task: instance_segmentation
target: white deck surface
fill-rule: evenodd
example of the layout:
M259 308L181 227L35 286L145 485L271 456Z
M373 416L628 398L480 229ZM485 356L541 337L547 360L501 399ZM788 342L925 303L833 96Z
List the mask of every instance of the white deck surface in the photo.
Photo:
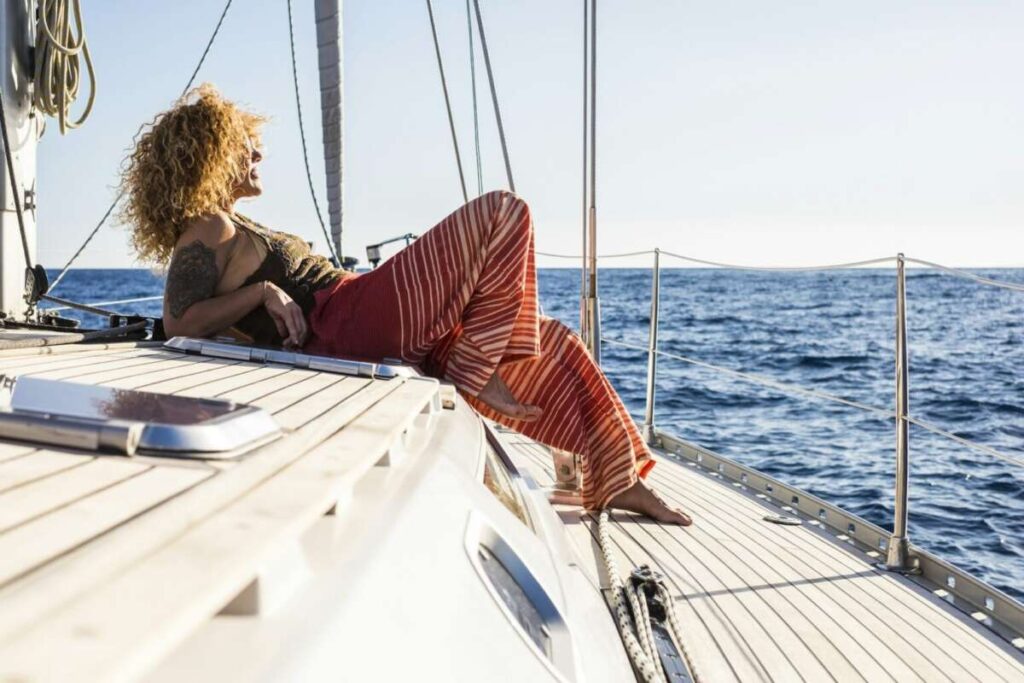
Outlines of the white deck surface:
M437 406L437 381L399 378L386 381L188 356L152 346L108 345L0 352L0 373L27 375L192 396L225 398L254 404L270 411L287 435L236 460L212 463L196 460L122 456L33 447L0 440L0 680L106 680L135 677L252 584L268 554L346 498L354 483L384 457L423 411Z
M905 578L878 571L872 565L873 559L814 526L779 526L763 521L763 515L779 511L720 480L664 456L648 480L667 500L689 512L696 521L690 528L665 526L624 513L614 514L613 536L621 571L646 563L664 576L676 600L676 610L688 638L686 647L704 681L929 681L1024 681L1024 655L972 619ZM558 508L595 586L608 587L596 540L596 519L572 507ZM551 458L545 449L522 437L506 434L517 465L544 486L554 483Z

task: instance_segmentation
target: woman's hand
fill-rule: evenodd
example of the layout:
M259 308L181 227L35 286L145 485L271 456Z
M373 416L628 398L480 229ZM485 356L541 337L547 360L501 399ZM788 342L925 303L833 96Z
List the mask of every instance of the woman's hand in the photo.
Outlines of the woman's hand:
M268 281L264 281L263 304L273 320L280 336L284 338L283 347L301 347L305 342L308 336L308 327L303 313L300 306L279 287Z

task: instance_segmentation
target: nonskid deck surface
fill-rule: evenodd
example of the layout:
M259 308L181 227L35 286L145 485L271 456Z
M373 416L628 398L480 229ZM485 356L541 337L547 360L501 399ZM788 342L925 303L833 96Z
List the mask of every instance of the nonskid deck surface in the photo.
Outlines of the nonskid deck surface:
M1024 681L1024 656L989 630L910 580L874 569L874 559L814 526L783 526L763 521L763 516L779 510L699 469L660 454L649 481L668 501L692 514L696 522L689 528L666 526L625 513L612 514L612 535L621 571L646 563L662 574L672 592L687 640L685 646L701 680L852 681ZM597 518L574 507L557 507L596 588L609 586L597 546ZM543 486L553 484L551 457L545 448L514 433L504 433L515 463Z
M281 439L253 449L238 460L217 461L121 456L33 446L0 440L0 680L105 680L139 674L250 584L267 555L344 499L358 478L375 466L393 442L437 396L436 381L399 378L386 381L179 354L152 345L116 344L0 352L0 374L15 374L250 403L268 410L286 433Z

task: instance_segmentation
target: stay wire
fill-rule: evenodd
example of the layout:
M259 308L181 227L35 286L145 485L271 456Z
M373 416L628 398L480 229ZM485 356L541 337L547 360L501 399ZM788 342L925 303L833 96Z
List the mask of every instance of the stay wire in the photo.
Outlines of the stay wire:
M59 274L50 285L48 291L52 291L63 279L73 264L85 249L105 223L126 192L122 189L117 195L100 220L86 238L82 244L64 266ZM213 45L233 0L227 0L216 25L192 74L178 98L184 97L192 86Z
M304 128L299 85L297 74L297 65L292 14L292 0L287 0L287 9L291 60L298 124L303 155L304 166L311 198L314 206L316 217L319 223L332 260L336 267L341 267L341 262L336 252L328 231L317 199L309 163L307 146Z
M486 40L479 0L473 0L482 52L484 57L493 104L496 121L504 160L509 188L514 194L515 190L506 139L501 117L499 104L492 67Z
M465 203L469 201L460 154L453 114L446 81L433 12L431 0L426 0L436 58L442 86L446 109L458 171L461 189Z
M474 39L470 0L466 0L466 12L469 48L469 60L471 83L475 153L478 188L478 196L483 194L483 182L478 105Z

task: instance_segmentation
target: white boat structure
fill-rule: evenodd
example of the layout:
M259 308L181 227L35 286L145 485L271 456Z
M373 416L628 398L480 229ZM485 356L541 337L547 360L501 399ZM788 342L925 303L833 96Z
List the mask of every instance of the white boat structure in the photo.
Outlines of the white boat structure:
M41 289L26 294L21 274L35 263L35 232L30 211L37 125L24 55L35 34L31 1L4 0L0 58L5 122L0 284L0 369L9 403L0 414L0 453L0 681L308 681L333 680L558 681L698 680L703 681L1024 681L1024 605L909 542L906 532L907 424L923 424L906 411L906 349L902 257L898 258L897 387L897 516L892 534L807 493L656 428L654 419L658 285L655 251L645 431L659 462L652 485L696 516L690 528L668 527L623 512L604 520L567 503L573 463L519 435L485 422L447 385L406 367L327 360L205 340L151 340L152 322L113 318L110 330L85 333L54 328L33 308ZM259 407L280 432L221 453L181 445L171 458L137 446L152 424L64 414L78 385L112 388L126 403L156 394ZM340 22L336 3L316 2L326 126L340 128ZM584 332L596 353L599 341L595 212L590 208ZM326 134L338 162L331 199L332 234L340 254L340 138ZM644 565L660 575L637 590L615 593L622 580ZM33 387L50 387L53 409L17 403ZM617 597L646 594L653 596L625 615L613 608ZM823 400L843 400L812 390L798 390Z

